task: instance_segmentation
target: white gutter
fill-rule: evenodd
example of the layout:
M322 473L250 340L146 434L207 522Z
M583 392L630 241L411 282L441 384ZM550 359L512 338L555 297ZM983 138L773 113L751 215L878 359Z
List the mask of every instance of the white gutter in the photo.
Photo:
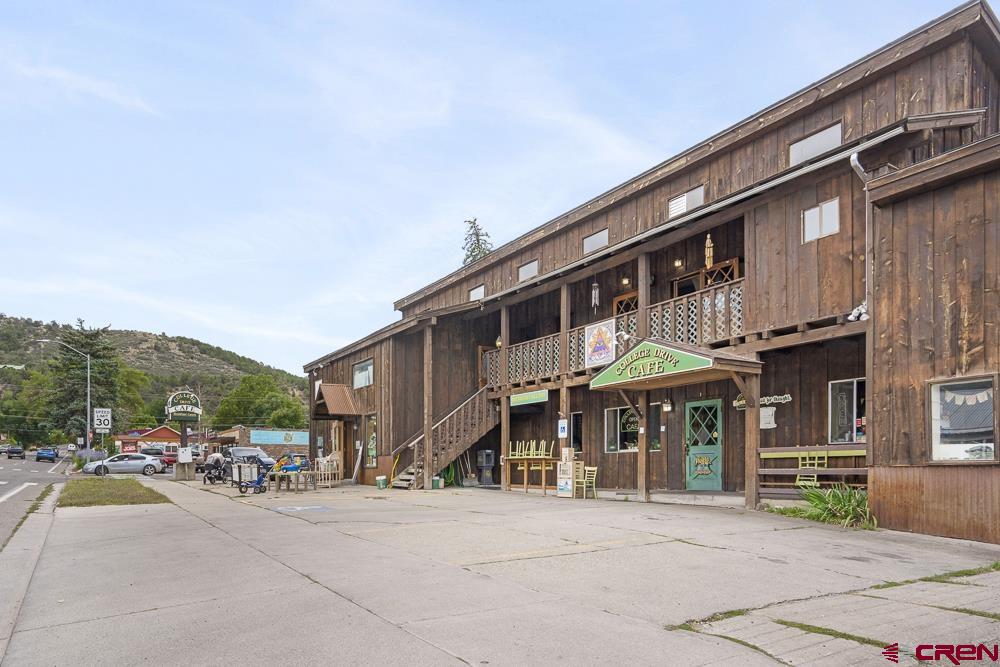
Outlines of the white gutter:
M484 304L538 285L544 282L612 255L649 238L750 198L801 176L818 170L875 146L907 131L902 123L880 135L858 145L786 173L739 193L726 197L666 224L653 228L607 248L600 252L581 259L538 277L529 283L520 284L484 298L479 303Z

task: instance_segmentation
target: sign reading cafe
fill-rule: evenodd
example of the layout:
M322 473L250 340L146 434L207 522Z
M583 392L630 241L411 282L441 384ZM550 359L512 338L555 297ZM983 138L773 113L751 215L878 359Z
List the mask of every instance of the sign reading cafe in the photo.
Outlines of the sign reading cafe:
M666 375L713 367L712 359L697 354L647 341L643 341L613 364L594 377L590 384L591 388L596 388L641 380L646 380Z
M167 400L165 410L168 420L179 421L187 421L194 422L199 420L202 413L200 400L196 394L188 390L184 390L173 393Z

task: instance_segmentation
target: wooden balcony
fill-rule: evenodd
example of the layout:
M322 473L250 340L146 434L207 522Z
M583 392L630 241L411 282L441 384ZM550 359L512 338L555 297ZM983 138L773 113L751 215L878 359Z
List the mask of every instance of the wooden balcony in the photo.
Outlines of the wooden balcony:
M744 279L738 279L653 305L648 308L649 336L675 342L706 346L744 335ZM585 371L585 325L567 331L567 350L561 350L560 333L553 334L512 345L506 350L490 350L484 353L483 368L488 388L497 388L503 385L521 385L555 379L559 377L561 354L567 354L566 373L577 374ZM616 331L627 333L634 340L638 333L639 311L634 311L616 316ZM507 377L503 383L501 355L507 353ZM630 340L623 343L628 346L632 344Z
M744 278L709 287L687 295L652 305L649 309L649 336L676 342L703 346L737 337L744 333Z

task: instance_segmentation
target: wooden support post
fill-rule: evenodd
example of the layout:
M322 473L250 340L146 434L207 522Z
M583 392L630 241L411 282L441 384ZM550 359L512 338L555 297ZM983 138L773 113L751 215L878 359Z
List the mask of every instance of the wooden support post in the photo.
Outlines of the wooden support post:
M637 257L638 267L638 301L637 324L637 334L638 338L645 338L649 336L649 316L648 311L650 304L650 275L650 270L649 253L642 253Z
M571 322L569 284L564 283L560 288L560 321L559 390L559 418L571 420L570 410L569 389L566 384L569 368L568 364L569 354L568 332ZM571 446L569 439L561 440L557 438L558 448ZM562 453L556 450L556 454Z
M642 502L650 502L650 484L649 429L650 425L649 412L649 390L640 392L639 407L642 415L639 422L637 478L638 500Z
M758 476L760 429L759 425L760 415L759 405L760 391L760 375L753 374L744 377L744 396L746 400L745 419L745 504L747 509L756 509L759 502L759 489Z
M509 455L510 435L510 407L509 396L502 392L500 399L500 437L501 459L504 463L501 466L501 485L504 490L510 490L509 467L505 462ZM500 379L499 384L501 388L509 388L508 354L509 342L509 309L506 304L501 307L500 316Z
M433 466L433 444L432 440L433 420L433 393L432 389L433 377L433 326L426 326L424 330L423 375L423 489L428 490L432 488Z

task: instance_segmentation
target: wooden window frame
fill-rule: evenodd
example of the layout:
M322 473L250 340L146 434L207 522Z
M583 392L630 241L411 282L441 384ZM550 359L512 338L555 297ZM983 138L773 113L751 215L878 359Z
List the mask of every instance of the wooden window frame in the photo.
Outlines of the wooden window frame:
M841 231L840 220L841 216L840 205L840 196L837 195L800 211L800 233L801 245L814 242L827 237L837 234ZM823 206L835 201L837 202L837 225L834 231L823 233ZM819 228L820 234L814 238L806 240L805 229L805 218L806 212L817 208L819 216Z
M581 245L583 257L589 255L599 250L608 246L610 242L609 228L606 227L586 236L582 240ZM587 251L587 241L601 234L604 234L604 242L601 244Z
M869 389L867 378L863 377L847 378L828 381L828 395L826 421L826 426L827 436L826 441L829 446L845 445L868 444L868 431L867 420L865 424L865 441L857 441L856 425L854 427L854 439L846 442L834 442L830 430L831 426L830 422L833 411L832 400L832 385L850 382L854 382L854 410L852 422L856 423L857 417L856 407L857 403L857 382L864 381L866 385L866 414L867 408Z
M536 258L518 266L517 274L518 284L531 280L539 275L541 270L540 261ZM532 264L535 264L535 273L522 279L521 274L522 269Z
M468 290L468 301L475 301L482 300L485 296L485 283L482 283ZM482 290L482 295L478 297L473 297L473 292L478 290Z
M794 140L787 141L785 144L785 155L787 158L787 167L790 168L805 164L817 157L824 155L833 151L844 145L844 129L845 124L843 116L820 128L813 131L806 135ZM828 149L810 156L796 163L792 164L791 147L826 131L840 124L840 139L837 146Z
M351 386L353 390L362 389L366 387L374 386L375 382L374 373L374 357L369 357L353 364L352 363L351 370L352 379ZM359 386L355 386L355 368L371 361L371 381L367 384Z
M627 313L618 313L618 304L629 299L638 298L638 290L634 290L617 295L613 300L612 307L612 317L616 317ZM630 313L638 311L638 306L637 309L633 311L626 311Z
M611 452L607 450L607 420L609 411L631 410L631 406L625 405L623 406L615 406L604 408L604 426L602 435L603 445L602 453L608 455L636 453L639 451L638 446L634 449L620 450L620 438L618 441L619 450ZM650 448L650 453L657 453L663 451L665 445L664 438L659 438L659 431L656 436L660 443L660 448L655 450ZM662 402L650 403L647 409L651 411L655 409L660 411ZM639 429L646 427L640 418ZM648 445L650 434L646 433ZM615 421L619 421L621 417L617 416ZM616 433L620 434L620 429L616 429ZM663 425L661 414L661 420L660 424Z
M986 372L975 374L935 377L925 381L924 394L925 400L924 417L926 430L925 453L926 466L1000 466L1000 448L997 441L997 435L1000 431L1000 403L997 399L997 389L1000 382L1000 373L993 373ZM985 379L991 380L994 391L994 457L991 461L986 459L950 460L934 460L933 455L933 433L934 423L931 400L934 385L952 382L967 382Z
M362 416L361 424L362 446L360 454L362 458L362 467L369 470L378 468L379 449L378 426L378 416L376 412L371 412ZM374 419L375 423L373 433L376 439L375 450L374 463L369 466L368 455L367 426L369 419Z
M569 418L569 426L568 439L569 445L572 449L575 431L573 427L574 419L574 415L580 415L581 427L580 449L579 451L582 455L584 451L582 434L583 428L583 419L584 411L571 411Z
M689 189L684 192L667 198L667 212L668 220L685 214L698 208L706 203L706 197L705 193L706 187L705 182ZM680 199L684 199L684 210L678 212L672 215L669 212L671 203ZM700 190L701 192L701 202L694 205L689 205L688 198Z

